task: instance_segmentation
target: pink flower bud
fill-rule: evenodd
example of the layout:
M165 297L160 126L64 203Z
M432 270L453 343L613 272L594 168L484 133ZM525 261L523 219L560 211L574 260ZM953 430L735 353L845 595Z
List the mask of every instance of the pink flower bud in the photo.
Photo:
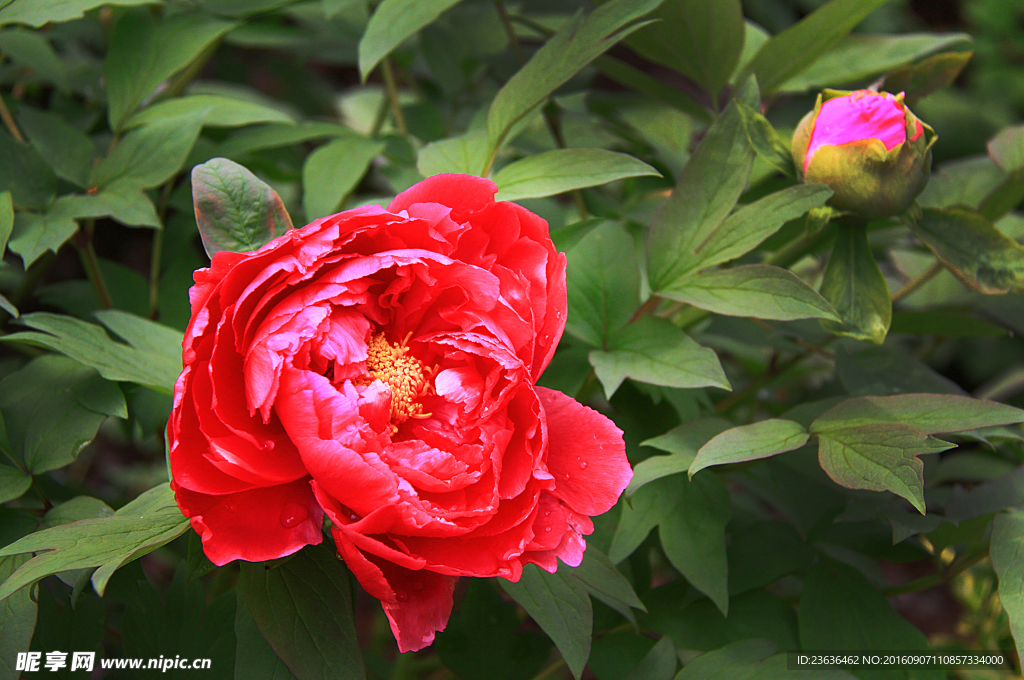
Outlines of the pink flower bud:
M895 215L906 209L926 184L931 164L930 148L936 138L933 130L915 117L903 103L903 96L864 90L847 93L826 90L819 98L815 109L802 120L793 138L793 156L802 180L807 183L825 183L836 192L830 202L836 207L874 218Z

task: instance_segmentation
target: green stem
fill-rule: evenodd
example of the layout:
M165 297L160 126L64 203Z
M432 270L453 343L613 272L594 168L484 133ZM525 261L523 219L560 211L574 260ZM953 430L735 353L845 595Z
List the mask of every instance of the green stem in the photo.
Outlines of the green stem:
M95 223L95 219L90 219L86 223L78 238L73 242L87 275L102 306L106 308L111 308L112 304L108 289L102 275L92 241Z
M832 230L828 228L830 223L826 223L819 229L810 235L796 239L777 251L764 262L767 264L788 268L823 245L832 235Z
M895 303L914 292L930 280L941 271L945 268L941 261L937 261L923 272L908 282L891 296L891 301Z
M905 593L917 592L929 589L949 582L988 556L988 549L964 554L950 565L946 570L915 579L911 581L882 589L883 593L888 597Z
M0 118L2 118L4 125L15 139L24 144L25 140L21 133L2 96L0 96Z
M395 124L400 134L404 135L408 134L406 124L401 109L396 80L394 74L390 57L385 57L382 62L382 70L385 82L387 92L387 96L390 103Z
M503 25L517 58L521 64L526 64L526 59L520 43L516 34L503 0L495 0L495 4Z
M165 222L167 206L170 194L173 187L173 180L167 182L162 189L160 201L158 208L158 214L161 227L155 231L152 244L149 285L149 310L150 318L156 320L158 312L159 284L161 269L162 250L164 238L164 230L162 226Z

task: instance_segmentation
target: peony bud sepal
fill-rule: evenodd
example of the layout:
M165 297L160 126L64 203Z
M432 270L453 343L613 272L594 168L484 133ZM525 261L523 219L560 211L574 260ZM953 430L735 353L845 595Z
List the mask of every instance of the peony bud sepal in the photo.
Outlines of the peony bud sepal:
M802 182L828 184L835 192L830 202L834 207L874 219L892 216L903 212L926 185L931 169L931 148L937 139L934 130L915 116L903 103L903 94L878 93L865 90L850 92L825 90L818 98L814 109L799 124L792 141L792 153L798 177Z

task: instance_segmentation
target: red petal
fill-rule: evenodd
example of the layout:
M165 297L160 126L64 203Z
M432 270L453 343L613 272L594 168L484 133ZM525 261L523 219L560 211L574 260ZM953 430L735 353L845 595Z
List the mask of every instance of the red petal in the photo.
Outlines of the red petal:
M625 454L625 447L621 431L606 417L557 391L537 386L536 390L546 413L549 441L547 465L550 472L555 478L555 487L552 492L572 509L583 514L593 516L606 512L614 505L631 479L633 474Z
M212 496L193 492L174 484L176 499L183 512L191 518L192 526L201 536L205 553L218 566L237 559L256 562L279 558L293 553L305 546L320 544L323 512L314 497L307 477L284 485L260 488L221 496Z
M489 180L475 176L452 174L442 174L430 177L420 182L398 195L388 207L388 211L394 213L401 211L416 203L436 203L458 210L479 210L492 203L498 186Z
M452 592L457 578L423 570L410 570L374 556L364 553L347 540L342 532L333 530L337 546L346 564L367 592L380 600L401 652L417 651L432 643L436 632L444 629L449 619L453 603Z

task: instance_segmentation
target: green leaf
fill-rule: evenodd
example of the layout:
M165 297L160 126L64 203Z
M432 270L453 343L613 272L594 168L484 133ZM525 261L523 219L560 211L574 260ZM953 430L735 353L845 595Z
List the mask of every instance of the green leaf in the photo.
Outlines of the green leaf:
M832 47L875 9L884 4L888 0L832 0L784 31L772 37L757 53L742 71L740 80L748 74L755 74L764 94L774 93L787 81L800 73Z
M709 129L685 167L673 192L654 217L648 242L648 264L651 287L657 293L670 287L694 268L693 255L705 241L726 219L746 186L754 156L736 105L732 103Z
M780 521L757 521L733 531L727 553L729 562L729 593L733 596L769 585L785 575L804 572L814 563L816 552L801 536L798 530L791 523Z
M600 72L621 85L668 105L702 122L711 123L714 119L709 111L691 95L680 89L673 87L644 71L608 55L603 55L596 58L593 63Z
M59 90L65 91L69 89L67 70L45 35L40 32L17 28L0 32L0 50L12 61L30 68L34 76L57 86ZM1 17L4 10L0 10Z
M337 212L346 197L354 189L366 172L371 162L384 148L384 142L371 140L355 134L340 137L319 148L308 156L303 166L303 203L307 219L312 220Z
M663 549L670 562L692 585L710 598L725 616L729 613L725 527L731 516L732 506L726 489L719 476L708 474L689 480L682 476L666 477L647 484L634 495L631 503L623 505L622 514L609 551L609 559L616 563L621 562L639 546L654 527L658 526Z
M235 25L221 21L201 12L172 14L159 19L149 12L126 12L114 25L104 66L104 76L108 97L110 126L116 132L122 131L126 120L159 85L193 61L208 47Z
M894 395L914 393L966 394L956 383L943 376L911 354L894 345L871 346L852 355L840 350L835 356L836 374L845 389L852 395Z
M117 310L108 310L96 313L100 321L112 331L126 339L129 344L118 342L110 338L101 327L69 316L40 312L21 316L19 322L40 332L25 332L4 336L1 340L27 343L52 349L96 370L107 380L134 382L170 394L181 371L181 333L160 324Z
M10 453L31 472L37 473L59 468L73 461L83 447L94 438L100 425L108 416L127 418L124 396L117 386L102 379L94 370L64 357L44 354L0 381L0 411L6 424Z
M675 647L670 637L666 636L660 640L631 672L623 680L672 680L677 666L677 660Z
M465 596L461 600L458 610L432 645L446 668L463 680L528 680L538 673L551 656L551 641L539 631L528 629L519 634L520 622L516 605L501 596L491 579L468 579Z
M0 165L0 186L11 194L14 205L20 208L39 209L45 208L56 194L57 180L53 171L32 145L15 140L6 130L0 131L0 158L5 159Z
M803 426L792 421L781 419L768 419L754 424L732 428L716 436L700 448L688 471L691 478L699 471L712 466L762 459L799 448L807 442L809 435Z
M561 568L554 575L543 571L534 564L524 566L521 578L515 583L500 579L498 583L534 620L556 645L573 675L579 680L590 654L593 619L592 605L584 584Z
M932 56L916 64L905 66L894 70L886 76L880 91L895 92L906 92L905 103L912 107L922 98L953 83L973 56L974 52L949 52Z
M897 35L877 35L849 34L797 75L781 84L777 91L784 92L801 92L863 81L895 69L933 53L971 42L973 37L965 33L945 33L941 34L923 33L909 33ZM892 90L899 93L903 88Z
M210 109L204 120L204 125L212 127L238 127L261 123L294 123L294 119L286 113L278 109L254 102L227 96L211 94L196 94L167 100L147 107L137 112L125 122L125 129L142 126L164 118L187 114L195 114Z
M901 424L868 424L855 427L831 429L817 433L819 445L819 461L824 471L838 484L847 488L880 491L888 490L910 501L924 515L926 511L923 489L923 464L918 457L920 454L937 453L956 446L929 436L910 426Z
M564 567L559 568L573 575L583 583L592 595L614 609L636 625L635 619L631 607L646 612L647 608L636 594L631 583L618 570L605 554L591 545L586 548L581 564L576 568Z
M686 388L712 386L731 389L717 356L713 350L700 346L681 330L665 319L647 317L625 327L611 338L610 351L593 350L588 357L609 398L626 378L661 386Z
M0 255L1 257L6 248L14 226L15 216L13 208L13 201L10 191L0 192Z
M996 337L1008 335L1008 330L1002 326L979 318L968 312L946 310L931 310L927 311L894 311L890 333L902 333L918 335L937 335L947 337Z
M23 588L0 602L0 678L16 680L22 673L16 669L17 654L28 651L36 625L38 608L29 588ZM0 581L8 579L14 571L21 567L28 560L28 556L18 555L0 558Z
M90 184L102 189L119 180L129 182L137 188L149 188L157 186L174 177L182 167L198 136L208 110L164 118L129 132L93 170Z
M663 435L640 442L644 446L649 446L670 452L669 456L652 456L634 466L634 475L624 493L626 498L630 498L644 485L663 477L687 471L696 456L699 449L714 437L732 427L731 422L718 418L698 418L677 426Z
M77 218L90 217L109 217L128 226L145 226L159 229L162 225L153 203L144 191L127 178L109 184L96 194L78 195L63 198L72 203L70 210Z
M301 143L317 139L351 135L353 130L335 123L317 122L306 122L297 124L271 123L247 128L233 133L216 151L217 155L230 158L236 158L253 152Z
M986 219L975 211L964 208L951 208L940 210L926 208L920 220L913 226L915 234L931 249L954 275L971 288L985 294L996 294L1024 291L1024 247L998 230Z
M737 65L743 49L745 33L743 9L739 0L667 0L650 15L656 22L642 28L627 40L628 45L645 58L683 73L710 94L712 100L717 100L719 92L728 81Z
M97 567L91 579L96 590L101 596L114 571L128 562L149 553L172 540L189 528L189 521L181 514L169 485L164 483L147 491L109 517L86 519L36 532L0 549L0 556L39 553L22 566L0 586L0 599L7 597L20 588L48 575L68 570Z
M892 308L888 286L868 244L866 225L841 225L821 285L822 296L830 302L839 314L843 322L823 321L822 326L831 333L882 344L885 339L891 322Z
M606 347L609 335L627 323L639 305L640 289L640 273L632 237L618 223L605 222L588 233L568 254L567 277L569 315L566 329L577 337L597 347Z
M62 197L52 204L48 212L42 215L24 212L16 213L11 237L7 243L9 250L21 256L26 269L48 250L56 253L63 244L74 235L78 228L76 220L79 216L72 202L66 197Z
M82 17L85 12L103 5L129 6L155 4L160 0L15 0L0 9L0 26L10 23L20 23L39 28L48 23L59 23Z
M25 472L14 467L4 464L0 464L0 503L2 503L18 498L22 495L30 488L32 481L32 477ZM0 438L0 446L3 446L3 442Z
M359 42L358 51L358 58L361 80L365 82L367 77L376 65L404 41L434 21L446 10L457 4L461 0L383 0L377 6Z
M924 635L892 608L885 596L854 568L838 562L822 559L810 572L804 582L798 613L801 648L809 650L842 650L872 652L880 649L899 651L931 651ZM881 672L871 674L872 669L860 668L857 675L865 680L905 677L901 669L885 669ZM946 675L938 669L914 669L914 676L923 680L939 680Z
M237 597L234 631L236 640L236 650L234 670L236 680L294 680L295 676L290 672L287 666L276 654L273 649L263 636L249 610L245 597Z
M53 113L41 112L26 106L19 109L18 120L24 132L40 155L50 166L57 176L83 188L87 185L93 162L99 155L95 145L84 133L66 123L62 117Z
M993 521L989 555L998 579L998 595L1000 604L1007 614L1018 652L1024 647L1024 550L1021 545L1024 540L1024 510L1012 509L1006 512L997 514Z
M958 432L993 426L1024 422L1024 410L992 401L951 394L905 394L892 396L865 396L844 400L813 421L809 429L812 434L826 433L832 430L879 424L904 424L927 434Z
M488 144L492 155L500 148L513 125L594 59L631 33L642 26L637 20L657 7L663 0L610 0L583 18L578 17L567 23L536 52L527 64L508 80L495 97L488 113Z
M740 102L738 106L749 142L757 154L774 167L788 177L795 177L796 173L789 144L782 140L775 129L765 116L744 103Z
M223 158L215 158L192 169L192 190L197 225L207 253L211 258L217 251L251 252L292 228L292 221L281 199L275 191L243 166Z
M500 190L494 199L513 201L521 199L557 195L571 190L600 185L627 177L646 176L662 176L654 168L630 155L601 149L555 149L527 157L505 166L492 178Z
M792 272L772 265L751 264L704 272L679 280L659 293L662 297L690 304L696 307L720 314L732 316L746 316L763 319L790 320L804 318L836 319L836 315L830 303Z
M327 544L308 546L275 568L263 563L242 562L239 589L260 632L276 653L299 680L362 680L366 676L354 628L348 571Z
M701 655L692 660L680 671L674 680L749 680L758 676L754 670L757 664L772 655L777 647L768 640L754 639L736 642ZM821 680L815 676L814 680Z
M478 175L486 163L489 150L487 134L483 131L473 131L459 136L441 140L425 145L419 152L417 158L417 170L425 177L446 173Z

